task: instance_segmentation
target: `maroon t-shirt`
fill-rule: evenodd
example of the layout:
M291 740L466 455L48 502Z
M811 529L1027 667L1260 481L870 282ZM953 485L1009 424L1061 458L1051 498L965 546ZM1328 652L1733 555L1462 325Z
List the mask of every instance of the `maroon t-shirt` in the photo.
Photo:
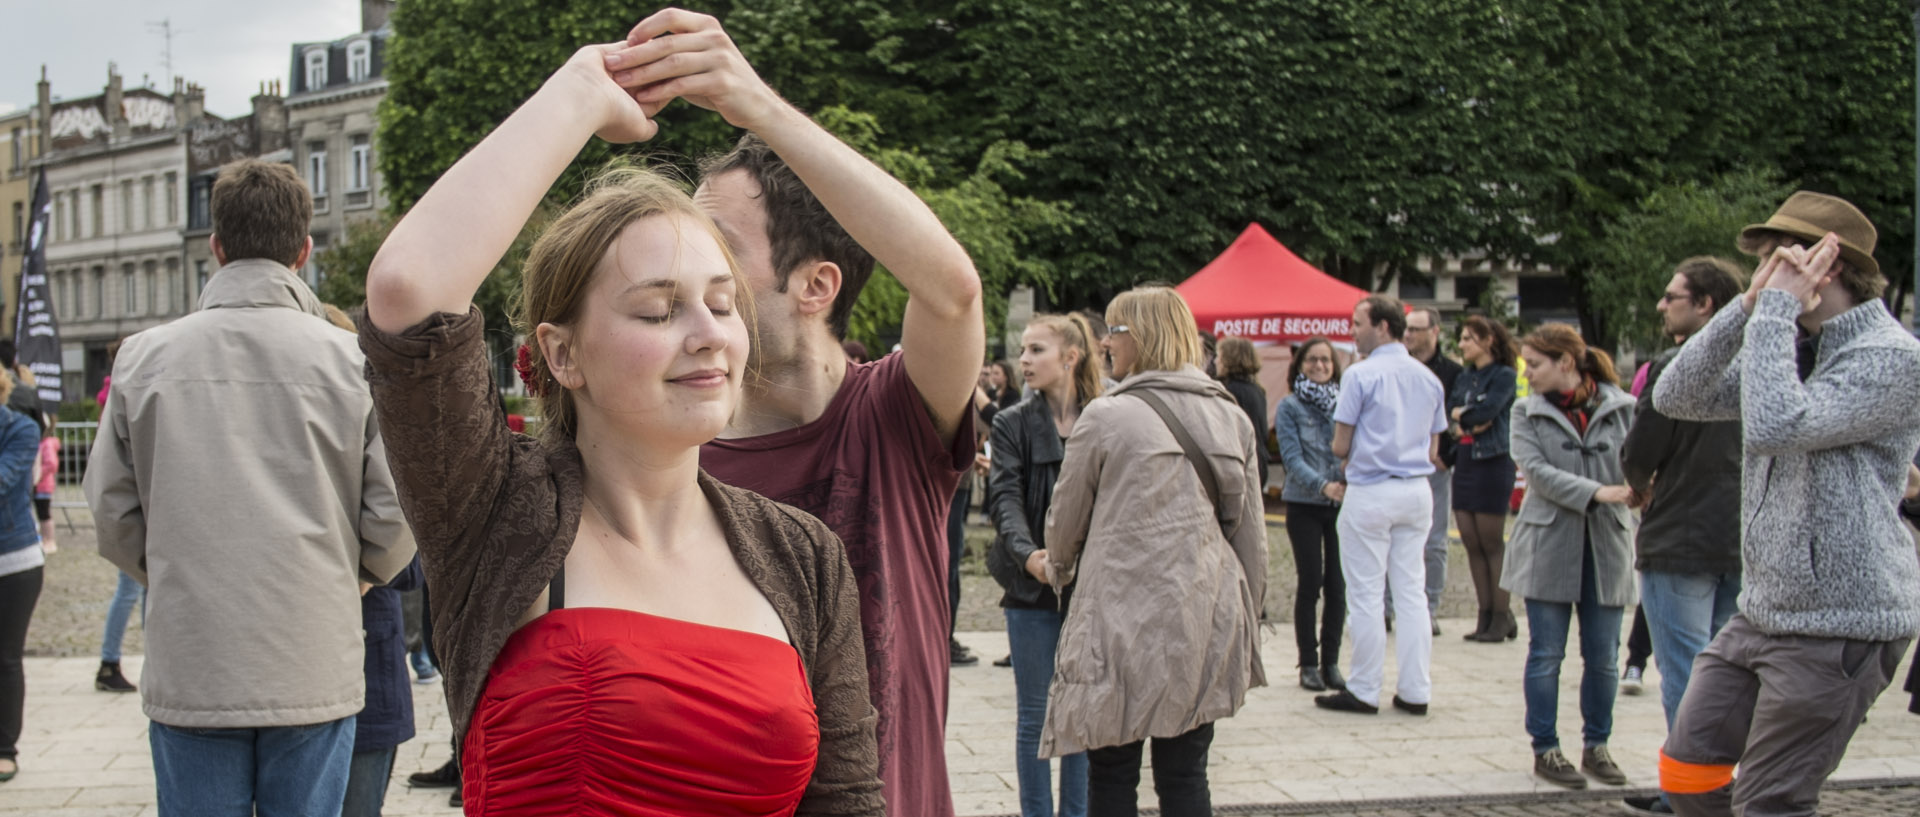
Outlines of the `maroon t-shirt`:
M843 541L859 587L871 696L878 713L877 735L884 792L890 814L906 817L951 817L953 810L944 753L949 664L948 549L945 526L958 480L973 465L975 434L970 410L950 445L942 443L919 392L909 378L901 354L892 354L872 363L850 365L840 389L820 419L801 427L759 437L713 441L702 448L701 467L718 479L819 516Z

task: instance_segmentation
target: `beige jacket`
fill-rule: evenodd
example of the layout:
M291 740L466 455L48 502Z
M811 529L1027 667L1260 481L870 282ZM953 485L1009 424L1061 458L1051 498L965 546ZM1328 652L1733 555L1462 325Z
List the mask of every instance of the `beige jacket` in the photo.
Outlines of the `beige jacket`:
M1040 752L1048 758L1155 737L1174 737L1237 712L1249 688L1266 685L1259 652L1258 621L1264 598L1268 555L1258 465L1252 424L1224 387L1194 368L1137 374L1086 407L1068 441L1047 524L1046 543L1056 591L1078 580L1059 642ZM1212 466L1222 495L1218 519L1195 469L1160 416L1136 394L1151 388L1183 423Z
M202 728L251 728L315 724L353 716L364 707L360 581L384 584L411 562L416 547L399 508L355 337L324 321L319 300L287 267L249 259L224 266L207 284L197 312L125 339L83 483L96 521L100 554L149 587L145 661L141 686L146 716L165 725Z

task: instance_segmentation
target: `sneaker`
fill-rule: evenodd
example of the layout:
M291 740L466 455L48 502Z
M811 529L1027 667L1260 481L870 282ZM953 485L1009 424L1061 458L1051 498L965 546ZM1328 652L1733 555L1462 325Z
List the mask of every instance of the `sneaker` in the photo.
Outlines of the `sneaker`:
M1535 755L1534 775L1542 780L1570 789L1585 789L1588 785L1585 777L1569 762L1558 748L1553 748Z
M449 800L449 806L455 808L463 808L463 792L457 787L451 794Z
M431 664L417 669L416 684L425 685L436 683L441 679L440 674Z
M1633 797L1625 798L1622 802L1622 807L1627 813L1637 815L1671 815L1676 814L1666 800L1661 796L1653 796Z
M1352 695L1349 691L1343 689L1335 693L1318 696L1314 698L1316 706L1325 709L1371 715L1377 715L1379 711L1377 706L1368 704Z
M950 640L950 665L955 666L970 666L978 663L979 659L967 648L955 640Z
M409 785L415 788L454 788L457 798L461 780L461 771L456 759L451 759L438 769L410 774L408 780Z
M136 686L128 681L122 673L120 662L108 662L102 661L96 677L96 690L101 691L121 693L137 692Z
M1413 715L1419 716L1423 716L1427 715L1429 706L1425 703L1413 703L1403 700L1397 693L1392 700L1392 707Z
M1010 654L1000 659L998 659L991 663L996 667L1011 668L1012 666L1012 659Z
M1607 785L1619 786L1627 784L1627 777L1612 759L1606 745L1601 745L1583 749L1581 768L1586 772Z
M1644 688L1642 668L1628 665L1619 684L1619 692L1624 695L1635 696L1642 694Z

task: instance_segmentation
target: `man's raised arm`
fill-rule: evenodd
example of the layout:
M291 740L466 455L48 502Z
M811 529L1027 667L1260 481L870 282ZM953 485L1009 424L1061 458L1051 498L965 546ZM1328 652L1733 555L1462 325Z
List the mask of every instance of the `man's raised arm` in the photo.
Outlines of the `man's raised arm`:
M910 294L904 320L902 341L907 371L928 409L944 442L950 442L969 408L985 337L980 279L968 255L918 196L783 100L759 78L714 17L668 8L641 21L628 36L629 48L618 53L608 65L621 85L635 90L635 99L652 108L678 97L721 114L731 124L754 132L787 164L849 235L900 281Z

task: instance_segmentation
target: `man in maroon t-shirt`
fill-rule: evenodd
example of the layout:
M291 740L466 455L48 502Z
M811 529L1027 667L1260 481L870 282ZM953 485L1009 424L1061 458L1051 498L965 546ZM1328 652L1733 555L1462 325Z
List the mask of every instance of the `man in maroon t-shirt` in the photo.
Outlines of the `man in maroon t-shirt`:
M671 28L687 72L681 94L751 132L732 152L707 163L695 199L718 223L754 292L755 350L743 404L726 434L703 449L702 464L714 477L814 513L844 540L860 589L872 698L878 712L879 758L889 812L900 817L950 817L953 811L945 760L949 620L945 523L957 481L973 463L975 439L970 401L985 340L979 278L964 250L916 195L777 97L753 72L710 18L691 14ZM849 314L877 259L910 292L901 333L904 350L868 364L850 365L842 348Z

